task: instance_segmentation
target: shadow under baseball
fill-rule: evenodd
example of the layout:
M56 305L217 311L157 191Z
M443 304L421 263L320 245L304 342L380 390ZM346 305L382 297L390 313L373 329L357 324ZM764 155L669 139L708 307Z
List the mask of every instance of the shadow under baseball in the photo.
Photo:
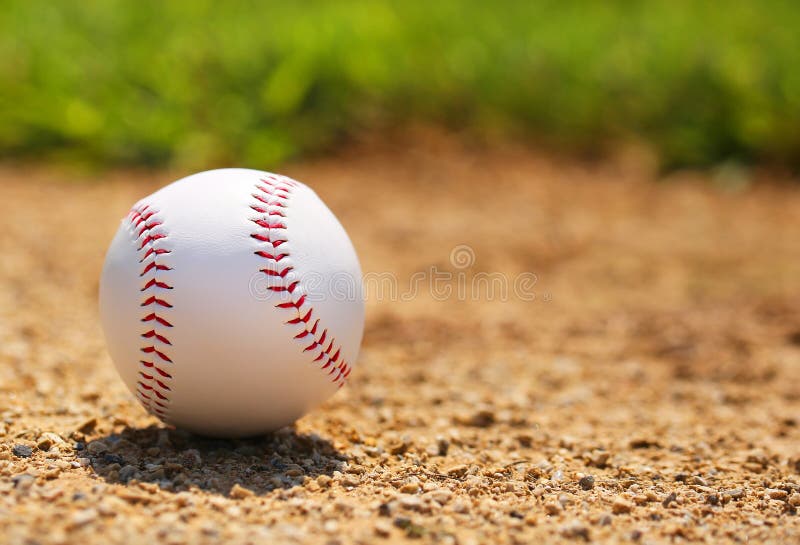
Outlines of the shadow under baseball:
M222 495L260 495L274 490L306 485L321 475L330 475L347 461L347 456L336 450L332 443L314 434L300 434L290 427L270 434L253 438L224 440L197 436L183 431L151 426L146 428L125 428L119 433L108 434L89 442L79 455L88 458L96 474L110 483L133 485L137 483L153 483L163 490L178 492L195 488Z

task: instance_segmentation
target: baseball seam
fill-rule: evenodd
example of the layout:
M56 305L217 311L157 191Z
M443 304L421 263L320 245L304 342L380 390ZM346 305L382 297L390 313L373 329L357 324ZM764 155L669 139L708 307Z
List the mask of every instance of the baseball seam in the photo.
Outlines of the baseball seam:
M292 263L286 216L293 190L299 186L298 182L282 176L266 175L255 186L255 191L252 195L255 202L249 207L260 215L250 220L260 228L250 236L263 244L264 248L253 253L268 261L268 266L259 271L267 276L270 285L266 288L282 295L284 300L274 305L279 309L291 312L293 316L284 324L300 327L293 339L308 341L302 353L311 352L310 356L317 355L310 361L319 365L320 369L326 371L331 381L339 387L344 385L352 369L341 354L341 346L337 345L336 340L315 316L315 309L310 303Z
M139 336L144 340L140 350L140 356L136 390L136 396L146 409L160 418L166 418L169 409L172 375L167 370L173 363L168 354L169 348L172 344L167 336L168 330L174 325L158 312L166 308L173 308L165 295L174 287L167 283L162 273L172 269L161 261L160 257L172 252L164 246L168 235L163 226L163 220L158 217L159 212L146 204L139 204L130 211L128 219L136 239L137 251L142 269L140 275L144 283L140 290L142 297L141 306L145 313L140 321L146 330Z

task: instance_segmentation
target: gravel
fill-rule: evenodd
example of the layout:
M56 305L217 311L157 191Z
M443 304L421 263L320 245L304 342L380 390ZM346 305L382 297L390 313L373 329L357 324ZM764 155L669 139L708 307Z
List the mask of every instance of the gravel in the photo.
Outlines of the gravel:
M404 284L432 266L470 284L476 273L536 274L532 298L441 300L426 292L408 299L369 298L363 349L349 385L294 426L266 436L232 441L213 440L170 429L144 413L116 375L105 349L96 311L97 279L104 251L128 206L174 176L164 172L108 172L96 180L76 169L68 173L0 167L3 263L0 296L0 377L6 401L0 412L0 534L8 544L269 543L321 544L412 543L443 545L542 543L798 543L800 411L798 347L792 339L800 324L800 249L794 236L800 211L800 192L790 184L773 184L723 194L699 174L675 173L670 183L646 184L647 168L631 164L627 154L614 164L550 160L517 150L490 153L421 137L404 146L294 165L286 173L311 181L351 234L366 272L387 271ZM477 259L473 268L459 269L449 263L450 249L468 243Z

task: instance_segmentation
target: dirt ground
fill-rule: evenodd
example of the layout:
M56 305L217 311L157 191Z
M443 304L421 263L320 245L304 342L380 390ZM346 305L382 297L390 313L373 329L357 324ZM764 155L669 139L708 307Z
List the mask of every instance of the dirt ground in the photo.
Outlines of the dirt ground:
M599 542L800 542L800 257L800 186L760 179L746 186L735 171L706 176L684 173L656 182L643 161L624 158L599 164L577 163L521 151L477 151L444 140L390 150L358 150L285 168L283 172L312 185L348 228L367 274L398 281L397 293L368 286L367 323L362 352L348 387L294 427L264 438L230 441L199 438L168 429L144 413L116 375L104 346L97 310L98 279L104 253L120 220L134 201L184 173L117 173L98 176L7 166L0 169L0 413L0 543L440 543L445 544ZM407 290L412 278L425 278L414 295ZM475 278L494 278L495 293Z

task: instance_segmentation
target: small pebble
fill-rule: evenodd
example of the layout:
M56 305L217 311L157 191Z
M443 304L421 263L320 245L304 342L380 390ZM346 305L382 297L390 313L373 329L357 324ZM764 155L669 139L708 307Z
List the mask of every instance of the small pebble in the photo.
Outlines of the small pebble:
M117 498L112 496L112 497L105 498L98 504L97 509L98 514L103 517L113 517L117 516L118 512L123 508L124 504L122 501Z
M125 464L125 460L120 456L116 454L107 453L103 455L103 461L109 464L118 464L120 465Z
M229 495L233 499L244 499L252 497L256 494L250 489L244 487L237 483L232 487Z
M424 527L414 523L409 518L405 517L397 517L394 521L394 525L399 528L405 530L407 537L414 538L418 538L423 536L425 532Z
M397 455L404 454L408 449L410 445L408 438L402 438L391 443L387 445L386 449L390 454Z
M449 449L450 443L446 438L442 437L437 437L437 451L439 456L447 456Z
M724 495L725 496L732 499L740 499L744 497L744 490L740 488L735 488L737 489L732 489L725 492Z
M669 508L670 504L674 502L677 498L677 494L674 492L672 492L663 500L662 505L665 508Z
M563 507L560 502L556 501L548 501L544 506L545 511L547 514L552 516L560 514L563 510Z
M80 432L86 434L92 432L96 428L97 422L96 418L90 418L81 424L77 429Z
M54 443L53 443L52 439L43 436L38 440L37 444L37 448L42 451L46 452L52 447Z
M648 496L644 494L638 494L634 496L633 500L636 505L644 505L650 501Z
M463 416L458 419L459 423L473 427L486 428L492 426L496 420L494 412L489 409L483 409L467 416Z
M654 440L646 438L639 438L632 440L629 444L630 448L635 449L642 449L658 447L660 446L658 442Z
M453 466L446 470L446 474L451 477L461 477L465 475L469 469L467 465L461 464L459 465Z
M449 502L453 495L452 491L445 489L438 489L430 492L430 496L437 502L442 505L443 505Z
M31 457L33 453L32 448L26 445L18 444L13 446L12 453L16 456L22 458L27 458Z
M12 477L12 481L15 489L24 490L30 489L35 481L35 477L29 474L19 474Z
M615 514L623 514L630 513L633 508L633 504L627 500L621 497L617 497L612 504L612 512Z
M606 451L600 450L594 450L590 455L589 460L589 464L595 467L602 469L608 467L608 462L610 458L610 453Z
M410 494L416 494L420 488L419 483L415 482L409 482L402 486L399 490L401 493Z
M391 527L387 521L379 520L374 523L373 528L376 535L380 537L388 537L391 533Z
M581 488L586 491L593 489L595 484L595 480L592 475L588 475L581 478L578 483Z
M585 541L590 541L590 535L589 528L580 522L573 522L563 526L558 530L563 537L573 539L581 539Z
M199 451L195 449L188 449L181 452L180 459L181 464L185 467L190 468L200 467L202 465L203 461Z
M73 528L79 528L87 525L94 521L98 518L98 513L95 509L91 508L87 508L79 511L73 514L70 520L70 526Z
M360 485L360 478L356 475L349 474L343 477L341 481L341 485L347 488L354 488Z
M767 489L766 492L769 498L775 500L785 500L789 495L787 491L780 489Z
M87 450L90 454L97 455L107 451L109 447L102 441L99 440L90 442L87 446Z
M392 504L388 502L384 503L381 503L378 508L378 512L379 516L386 517L391 516L394 509Z
M421 499L417 496L403 496L398 499L400 506L406 509L413 511L421 511L423 507L423 503Z

